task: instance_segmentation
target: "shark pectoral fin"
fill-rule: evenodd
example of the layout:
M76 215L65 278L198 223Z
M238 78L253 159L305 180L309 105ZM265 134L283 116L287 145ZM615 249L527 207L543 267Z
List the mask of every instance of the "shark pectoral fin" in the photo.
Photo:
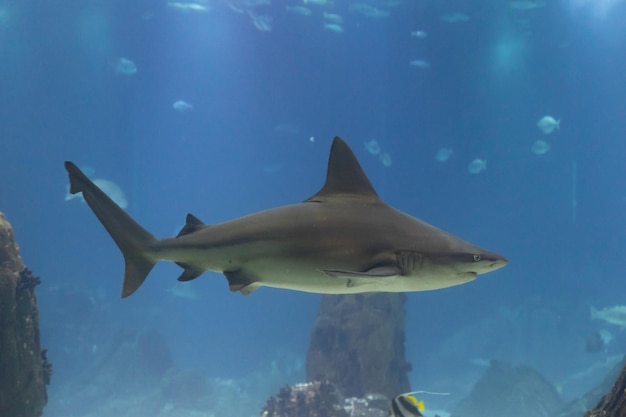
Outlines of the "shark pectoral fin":
M177 265L183 268L184 270L182 274L178 277L178 281L189 281L194 279L201 275L201 274L205 272L202 269L188 265L183 263L178 263L177 261Z
M244 295L249 295L261 286L256 279L249 276L240 270L236 271L224 271L223 273L226 277L229 283L229 287L232 292L240 291Z
M347 280L347 286L352 287L370 284L380 282L380 280L399 276L402 272L396 265L385 265L383 266L379 266L363 272L340 270L322 270L326 275L332 278L343 279Z
M373 279L394 277L400 275L402 271L396 265L386 265L382 266L379 266L363 272L340 270L322 270L327 276L335 278L354 279L354 278Z

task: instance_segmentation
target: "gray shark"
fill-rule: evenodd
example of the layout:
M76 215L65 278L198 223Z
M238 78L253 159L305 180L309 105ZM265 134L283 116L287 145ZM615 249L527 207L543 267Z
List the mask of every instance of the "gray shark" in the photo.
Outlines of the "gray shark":
M325 185L316 194L301 203L269 209L217 224L207 225L188 213L185 225L176 237L157 239L134 220L71 162L65 162L72 194L82 192L85 200L121 250L125 260L125 269L122 298L136 292L159 259L175 262L184 269L178 281L192 280L206 271L222 272L227 278L230 290L248 294L262 286L326 294L347 294L367 292L403 292L432 290L467 283L479 275L505 266L508 262L505 257L481 248L391 207L380 199L348 145L340 137L335 137L331 148Z

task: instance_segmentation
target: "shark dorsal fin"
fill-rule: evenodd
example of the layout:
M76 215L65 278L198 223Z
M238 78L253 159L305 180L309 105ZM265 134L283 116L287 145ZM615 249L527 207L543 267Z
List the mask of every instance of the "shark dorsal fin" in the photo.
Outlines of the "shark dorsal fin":
M186 216L186 223L180 231L176 237L180 237L197 231L207 226L206 224L205 224L196 217L190 213Z
M320 191L305 201L310 202L321 202L333 197L356 197L364 199L379 200L379 197L365 174L353 152L343 139L339 137L335 137L331 148L328 165L326 182Z

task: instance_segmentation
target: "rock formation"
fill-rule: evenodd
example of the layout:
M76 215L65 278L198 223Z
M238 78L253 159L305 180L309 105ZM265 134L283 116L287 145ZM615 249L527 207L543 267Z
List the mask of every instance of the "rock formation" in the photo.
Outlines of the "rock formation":
M452 417L458 416L467 417L496 417L522 415L526 417L554 417L564 405L555 387L537 372L526 366L514 366L503 362L492 360L490 366L483 377L475 384L468 398L462 400L452 412Z
M404 307L405 295L397 293L366 293L351 295L325 295L322 299L317 320L314 326L307 355L306 368L308 381L321 380L330 381L347 397L363 397L367 394L377 393L392 398L400 393L410 391L408 376L410 366L405 359Z
M622 370L609 393L602 397L596 408L588 411L584 414L584 417L626 417L626 364L622 369Z
M0 416L23 417L31 417L40 416L47 401L46 386L50 381L51 373L51 366L47 359L45 350L40 350L39 317L34 287L39 283L39 278L33 275L31 271L25 268L14 240L13 230L4 215L0 212Z

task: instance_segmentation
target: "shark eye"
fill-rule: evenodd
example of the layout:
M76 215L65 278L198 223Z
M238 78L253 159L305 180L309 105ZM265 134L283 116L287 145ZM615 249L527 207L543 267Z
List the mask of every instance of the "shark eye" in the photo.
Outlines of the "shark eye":
M479 254L475 254L473 255L473 259L476 263L477 262L481 260L481 256Z

